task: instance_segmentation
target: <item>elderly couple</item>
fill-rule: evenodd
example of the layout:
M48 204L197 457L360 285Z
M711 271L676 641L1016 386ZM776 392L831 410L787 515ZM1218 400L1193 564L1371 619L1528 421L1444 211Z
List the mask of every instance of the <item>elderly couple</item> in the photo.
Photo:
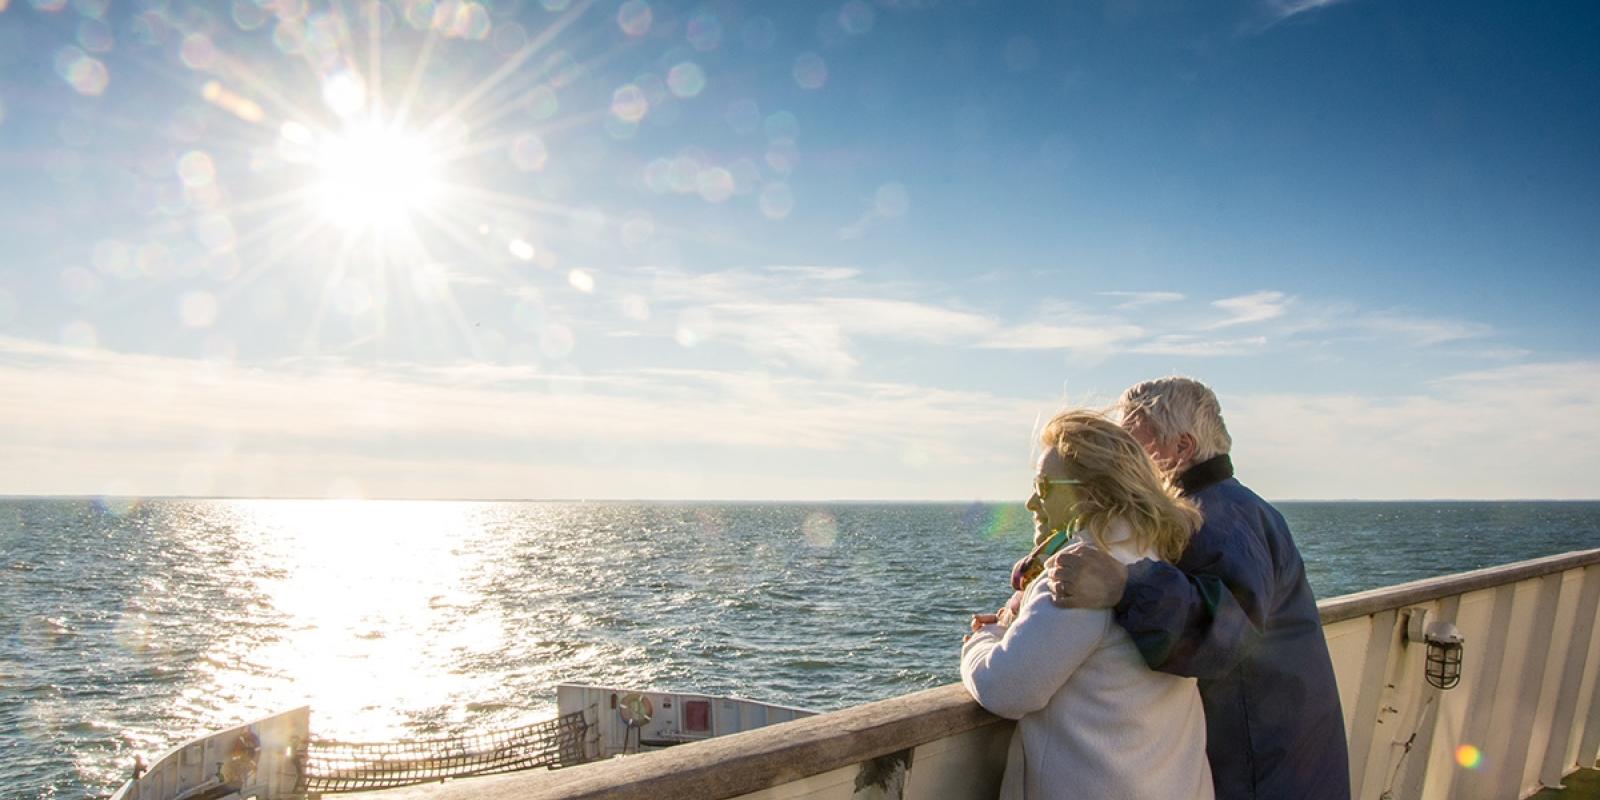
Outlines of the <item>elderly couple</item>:
M1118 402L1119 425L1094 412L1062 412L1045 427L1030 508L1036 521L1035 549L1012 570L1014 598L996 614L976 614L962 654L962 681L990 712L1019 720L1002 787L1003 798L1350 798L1344 725L1332 666L1300 555L1280 513L1233 478L1229 439L1215 394L1198 381L1168 377L1131 387Z

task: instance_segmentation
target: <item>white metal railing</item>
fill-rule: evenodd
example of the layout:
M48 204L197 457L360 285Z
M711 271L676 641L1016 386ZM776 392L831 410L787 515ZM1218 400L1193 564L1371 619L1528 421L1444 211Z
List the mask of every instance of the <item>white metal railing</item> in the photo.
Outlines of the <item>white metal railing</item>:
M1350 747L1352 782L1357 798L1518 798L1559 781L1578 766L1593 766L1600 746L1600 637L1593 635L1600 604L1600 550L1590 550L1416 582L1327 600L1319 606L1339 685ZM446 784L426 792L427 800L520 798L613 798L625 800L816 798L993 798L997 789L1013 724L982 711L958 683L745 733L547 774L508 775L497 779ZM1425 645L1406 634L1413 619L1452 621L1466 639L1460 686L1441 692L1423 680Z

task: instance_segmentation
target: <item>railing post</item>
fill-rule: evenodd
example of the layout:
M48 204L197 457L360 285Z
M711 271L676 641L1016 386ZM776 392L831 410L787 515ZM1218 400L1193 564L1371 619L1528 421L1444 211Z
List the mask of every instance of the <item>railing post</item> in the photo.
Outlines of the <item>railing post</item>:
M1522 776L1527 772L1527 760L1534 723L1543 693L1563 577L1563 573L1553 573L1540 579L1538 599L1529 642L1524 651L1527 655L1522 665L1521 678L1512 712L1512 724L1505 754L1499 760L1495 797L1521 797Z
M1559 787L1565 775L1575 764L1567 762L1567 751L1574 735L1578 699L1584 677L1588 669L1588 658L1600 597L1600 567L1590 566L1581 571L1581 589L1573 615L1574 629L1568 645L1555 705L1549 741L1541 767L1540 782L1547 787Z
M1483 654L1478 673L1471 678L1472 695L1468 704L1468 712L1458 745L1469 744L1483 751L1488 751L1488 742L1498 698L1501 672L1507 656L1506 645L1509 636L1516 584L1503 584L1494 589L1488 640L1477 645ZM1461 787L1454 794L1463 798L1490 797L1490 781L1476 780L1463 784L1453 782L1452 787ZM1468 648L1474 647L1469 641Z
M1592 768L1596 765L1597 752L1600 748L1600 664L1594 664L1586 671L1591 677L1593 684L1589 707L1584 722L1584 732L1580 740L1580 745L1577 755L1577 766L1584 768ZM1592 618L1600 609L1582 609ZM1588 570L1594 570L1598 567L1591 566Z
M1368 770L1380 705L1386 687L1390 653L1398 612L1394 608L1372 615L1366 646L1366 654L1362 670L1350 740L1348 744L1351 787L1357 797L1369 796L1364 790L1364 779ZM1378 772L1383 771L1387 764L1378 764Z

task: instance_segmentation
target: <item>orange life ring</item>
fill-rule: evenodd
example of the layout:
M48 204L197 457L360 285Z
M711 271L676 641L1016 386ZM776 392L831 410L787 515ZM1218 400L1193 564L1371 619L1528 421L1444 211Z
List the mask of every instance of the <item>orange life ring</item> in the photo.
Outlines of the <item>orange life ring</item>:
M251 732L247 730L239 735L234 742L230 752L230 759L247 761L253 764L257 762L259 756L260 746L259 739Z
M649 697L641 693L631 692L622 696L619 700L618 711L623 720L628 726L637 728L642 727L650 721L654 711L653 704Z

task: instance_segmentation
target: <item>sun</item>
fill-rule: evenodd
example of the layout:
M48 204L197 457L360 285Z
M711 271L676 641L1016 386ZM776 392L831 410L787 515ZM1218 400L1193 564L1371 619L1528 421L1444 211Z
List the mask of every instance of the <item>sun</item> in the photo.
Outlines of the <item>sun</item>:
M325 136L316 148L314 202L323 217L341 227L358 231L392 231L409 227L414 216L433 213L443 192L439 173L440 153L425 137L392 124L372 119L350 124Z

